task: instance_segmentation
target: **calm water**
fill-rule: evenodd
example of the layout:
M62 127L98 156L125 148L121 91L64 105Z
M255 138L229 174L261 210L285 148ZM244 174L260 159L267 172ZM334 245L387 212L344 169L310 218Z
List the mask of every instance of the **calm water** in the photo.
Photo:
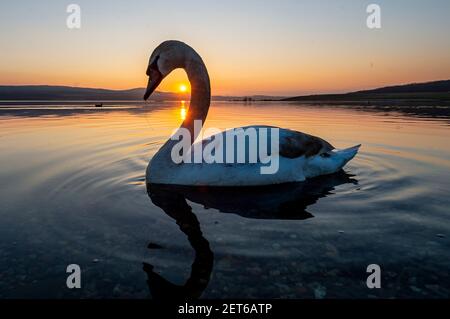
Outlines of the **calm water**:
M306 132L324 138L339 148L363 143L361 151L342 173L297 184L242 190L219 190L146 187L144 176L146 164L181 121L182 106L177 102L143 106L123 105L120 109L65 106L1 107L0 115L0 298L53 298L159 298L179 296L210 298L374 298L407 297L448 298L450 294L450 196L450 109L414 108L392 111L388 109L263 103L257 104L213 103L206 125L223 129L252 124L270 124ZM82 267L82 289L70 290L66 288L66 266L74 262ZM366 266L376 263L382 268L382 289L371 290L366 287Z

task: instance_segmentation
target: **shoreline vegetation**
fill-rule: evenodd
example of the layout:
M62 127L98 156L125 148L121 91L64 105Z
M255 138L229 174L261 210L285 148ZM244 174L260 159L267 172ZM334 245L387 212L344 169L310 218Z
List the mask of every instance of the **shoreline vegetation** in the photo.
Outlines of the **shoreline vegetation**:
M427 106L450 106L450 80L438 81L391 86L368 90L337 94L322 94L287 97L259 95L249 96L213 96L211 100L218 101L243 102L247 103L276 101L277 102L298 102L312 104L344 104L365 106L377 105L410 106L418 105ZM0 86L0 105L10 102L16 104L27 101L52 103L58 101L85 102L90 101L97 102L142 102L145 88L138 88L126 90L114 90L60 86L34 85L32 86ZM184 93L156 92L153 101L170 101L189 100L189 94Z

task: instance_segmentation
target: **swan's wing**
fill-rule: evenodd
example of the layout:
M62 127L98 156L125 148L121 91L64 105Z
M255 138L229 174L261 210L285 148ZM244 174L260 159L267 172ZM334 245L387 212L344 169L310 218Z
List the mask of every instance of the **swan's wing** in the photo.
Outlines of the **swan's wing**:
M300 132L289 130L282 130L280 134L279 155L288 158L294 158L302 156L310 157L331 150L335 148L329 143L321 138Z
M321 138L304 133L287 129L269 126L249 126L245 127L237 128L242 130L237 133L237 135L243 135L245 130L252 128L257 130L262 129L279 129L279 155L283 157L292 159L303 156L308 157L332 150L334 147L329 143ZM225 160L226 149L225 144L227 133L229 131L223 131L201 141L203 145L203 150L213 140L217 140L218 137L221 142L218 146L223 147L223 155ZM248 147L246 150L246 158L248 155ZM237 154L237 149L234 149L234 154Z

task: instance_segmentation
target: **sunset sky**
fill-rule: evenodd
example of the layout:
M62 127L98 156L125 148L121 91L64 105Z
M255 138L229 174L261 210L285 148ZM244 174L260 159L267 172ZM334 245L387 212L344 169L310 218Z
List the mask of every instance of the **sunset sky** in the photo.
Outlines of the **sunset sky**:
M147 79L145 73L149 56L154 48L161 42L168 39L179 39L189 44L199 52L208 67L214 95L235 95L254 94L287 95L348 91L394 84L445 79L450 78L450 0L415 1L409 0L383 1L379 0L281 1L206 1L98 0L46 1L21 0L0 2L0 85L41 84L123 89L145 86ZM374 2L381 6L381 29L373 30L366 27L366 6ZM177 91L188 81L183 71L177 70L161 84L159 91ZM81 5L81 29L68 29L66 8L71 2Z

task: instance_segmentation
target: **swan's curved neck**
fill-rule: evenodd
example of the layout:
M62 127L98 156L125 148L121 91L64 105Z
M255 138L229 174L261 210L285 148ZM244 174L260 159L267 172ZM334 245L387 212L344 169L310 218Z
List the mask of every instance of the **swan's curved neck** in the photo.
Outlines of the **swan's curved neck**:
M211 95L210 90L210 82L208 73L205 65L199 56L198 58L187 63L185 69L191 85L191 99L187 115L181 126L181 127L189 130L191 138L191 145L197 137L199 133L194 131L194 121L201 121L201 125L203 126L206 119L210 104Z
M199 120L202 127L206 119L210 104L211 97L209 76L205 65L200 57L196 54L194 58L187 62L184 67L191 85L191 98L188 111L185 119L179 128L189 129L192 145L200 132L200 128L197 124L197 130L194 129L194 123ZM164 156L170 156L172 148L178 141L170 139L162 146L158 153Z

